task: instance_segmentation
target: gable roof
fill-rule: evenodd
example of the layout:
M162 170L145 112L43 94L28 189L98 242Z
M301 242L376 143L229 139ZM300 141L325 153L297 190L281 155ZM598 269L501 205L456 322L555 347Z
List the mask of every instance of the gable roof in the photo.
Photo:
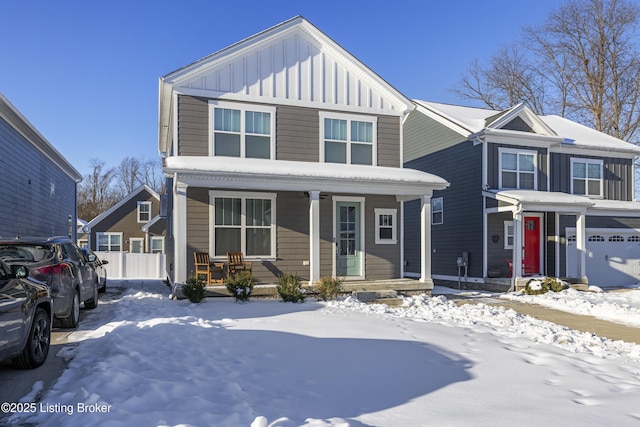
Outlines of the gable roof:
M159 85L159 153L168 152L172 124L173 92L198 96L255 102L267 102L284 105L293 105L365 113L402 116L414 108L414 104L397 90L329 37L300 15L290 19L185 66L160 78Z
M578 148L588 150L614 152L632 155L640 155L640 147L559 116L554 115L542 116L536 114L523 104L519 104L507 110L501 111L414 100L418 111L434 119L465 137L470 139L477 140L485 135L506 136L513 137L515 131L504 128L516 118L522 119L535 133L519 132L519 138L528 139L544 140L551 147L570 148Z
M142 185L135 190L130 193L117 203L110 208L99 215L87 223L82 229L86 232L90 232L91 228L102 221L128 202L134 199L141 193L146 190L151 196L159 201L160 197L157 192L156 192L147 185Z
M63 172L77 183L82 181L82 176L53 146L0 92L0 118L4 119L14 129L19 133Z

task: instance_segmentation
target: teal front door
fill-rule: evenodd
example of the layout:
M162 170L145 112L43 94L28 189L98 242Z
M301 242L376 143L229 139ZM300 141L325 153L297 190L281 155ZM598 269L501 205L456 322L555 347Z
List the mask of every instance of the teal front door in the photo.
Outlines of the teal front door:
M361 276L362 253L361 242L361 207L360 202L341 201L336 203L336 228L337 232L336 241L336 276Z

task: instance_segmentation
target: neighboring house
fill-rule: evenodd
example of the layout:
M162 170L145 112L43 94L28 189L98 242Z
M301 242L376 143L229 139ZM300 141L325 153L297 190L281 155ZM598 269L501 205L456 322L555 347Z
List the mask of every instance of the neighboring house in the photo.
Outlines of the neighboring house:
M183 283L194 270L193 251L208 252L213 260L225 260L227 252L242 252L253 264L253 275L260 283L275 283L281 273L298 273L304 281L313 282L323 276L339 276L349 280L380 280L403 276L402 200L420 199L424 209L421 217L423 243L417 250L429 255L430 199L433 190L446 188L446 181L428 173L402 168L402 120L414 107L412 102L302 17L295 17L162 77L159 89L159 151L163 158L163 171L168 178L167 255L168 276L173 285ZM428 256L422 258L421 282L426 290L432 287Z
M92 251L109 252L150 253L164 253L165 247L166 224L164 218L160 216L160 196L150 187L143 185L128 195L109 209L90 221L84 228L86 235L87 245Z
M0 96L0 219L0 236L6 237L27 236L67 236L75 240L76 236L77 198L77 185L82 179L81 175L1 93Z
M405 149L404 156L405 166L432 172L446 178L452 184L448 189L435 192L432 199L432 272L434 281L458 282L459 278L481 285L516 283L503 279L512 276L507 261L512 264L513 276L520 285L534 274L569 278L598 285L624 285L640 282L640 203L634 202L634 181L633 158L640 154L640 148L558 116L539 116L523 105L500 111L416 101L417 107L404 124ZM418 244L415 238L417 205L409 203L405 205L407 270L416 274ZM468 263L459 269L457 260L466 256Z

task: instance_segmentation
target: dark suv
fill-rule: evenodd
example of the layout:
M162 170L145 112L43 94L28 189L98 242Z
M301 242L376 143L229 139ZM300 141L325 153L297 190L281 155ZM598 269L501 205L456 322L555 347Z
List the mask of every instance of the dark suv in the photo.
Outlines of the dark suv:
M49 352L52 320L52 301L48 287L44 284L27 277L29 272L28 268L22 265L14 265L10 267L0 260L0 360L12 358L14 365L23 369L30 369L38 367L44 363Z
M73 328L77 326L79 319L80 302L84 302L84 307L90 310L98 306L98 279L94 268L82 252L68 237L52 237L50 238L22 238L0 241L0 259L10 265L15 264L26 265L30 270L29 275L35 279L45 283L49 286L53 298L54 316L54 327Z

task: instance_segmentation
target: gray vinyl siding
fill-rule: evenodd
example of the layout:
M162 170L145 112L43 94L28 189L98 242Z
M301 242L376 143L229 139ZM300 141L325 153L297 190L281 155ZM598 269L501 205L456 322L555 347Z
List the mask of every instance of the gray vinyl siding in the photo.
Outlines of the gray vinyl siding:
M259 283L276 283L282 273L297 273L303 281L309 281L309 266L304 264L309 258L309 199L299 192L278 192L276 199L276 260L270 261L253 262L252 274ZM395 208L400 214L400 205L392 196L367 196L365 203L365 253L366 280L399 278L400 264L400 249L399 242L394 245L383 245L375 244L375 208ZM193 251L209 252L209 240L211 235L209 213L209 188L189 188L187 194L187 276L191 275L194 268ZM333 195L324 195L320 202L320 276L328 276L332 275L334 250L333 237Z
M451 183L448 189L434 192L433 197L443 197L443 224L431 226L432 250L431 258L433 275L457 275L456 259L464 252L469 252L469 276L482 277L482 255L483 205L481 189L482 175L482 150L480 145L474 146L472 142L467 141L413 161L405 163L405 167L426 171L442 177ZM406 272L420 273L420 240L419 200L405 203L405 246Z
M96 234L105 232L123 233L122 251L126 252L130 251L129 238L145 238L146 236L142 229L145 224L138 222L137 210L138 206L138 202L146 201L151 202L151 213L150 218L152 219L159 214L160 206L160 201L154 197L146 190L142 190L138 195L125 203L101 221L91 226L91 232L90 241L92 250L97 250L97 241ZM149 248L145 246L144 250L147 252ZM161 235L166 235L164 229Z
M205 156L209 155L209 125L208 100L205 98L199 98L188 96L178 96L178 156Z
M403 126L404 150L404 162L406 163L421 158L426 155L437 152L443 149L450 147L463 141L465 138L456 132L436 122L432 119L417 111L412 111Z
M512 249L505 249L505 241L506 237L504 231L504 222L513 220L513 214L508 212L487 215L487 222L487 263L488 271L495 269L500 270L500 277L509 277L509 270L505 259L512 259L513 255ZM493 243L492 236L498 236L497 242Z
M551 158L551 191L571 193L571 158L581 158L599 160L603 160L603 198L610 200L616 200L629 201L633 200L634 194L633 161L629 159L602 157L593 157L578 155L559 153L552 153Z
M76 229L76 179L52 160L48 154L59 156L49 146L39 146L24 137L20 132L28 132L35 140L40 138L29 128L17 130L0 115L0 219L0 237L31 236L51 236L58 235L75 237ZM9 113L2 110L2 114Z
M320 158L320 130L319 109L284 106L277 106L276 117L276 159L281 160L318 162ZM208 99L181 95L178 99L178 155L185 156L209 156L209 110ZM391 116L378 116L377 156L379 166L400 167L400 118Z
M281 160L319 162L320 137L318 109L304 108L283 106L279 106L277 110L276 125L276 159Z
M489 187L495 189L499 188L500 161L500 148L506 148L525 151L537 151L537 191L547 191L548 163L548 153L546 148L526 147L511 145L489 143L487 150L487 166L488 174L487 179Z

